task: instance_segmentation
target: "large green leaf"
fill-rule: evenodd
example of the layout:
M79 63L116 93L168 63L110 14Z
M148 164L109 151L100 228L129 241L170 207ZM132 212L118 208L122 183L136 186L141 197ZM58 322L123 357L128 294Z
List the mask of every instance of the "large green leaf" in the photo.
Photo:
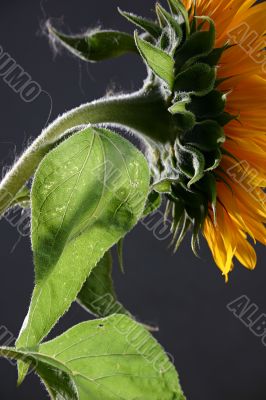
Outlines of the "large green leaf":
M50 35L65 48L73 54L85 61L95 62L112 58L118 57L127 53L133 52L137 52L133 36L123 32L102 30L96 30L80 35L66 35L58 31L48 23L48 30Z
M145 158L132 144L117 134L103 129L88 128L69 138L53 151L49 153L40 165L35 177L32 190L32 244L34 255L36 278L36 285L34 290L28 315L25 320L17 344L17 348L35 346L46 336L57 321L68 309L77 296L89 274L108 249L121 239L136 223L142 215L149 187L149 169ZM21 367L19 380L23 379L26 369Z
M90 274L78 295L78 303L97 317L105 317L109 315L118 313L120 314L128 313L122 305L122 304L117 301L117 297L114 288L112 277L112 257L110 252L107 252Z
M120 315L115 315L104 319L85 322L74 327L59 337L36 348L22 351L15 351L14 349L0 348L0 355L17 359L26 358L28 362L34 362L37 372L45 383L53 400L78 400L185 400L176 371L161 347L149 333L142 326L126 316Z

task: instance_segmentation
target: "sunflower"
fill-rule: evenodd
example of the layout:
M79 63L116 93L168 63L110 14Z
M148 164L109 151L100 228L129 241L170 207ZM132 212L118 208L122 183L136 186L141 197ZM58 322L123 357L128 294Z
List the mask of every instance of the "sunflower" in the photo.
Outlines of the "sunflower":
M160 4L156 4L156 12L161 30L130 14L125 15L132 22L145 29L152 37L136 38L138 49L148 67L160 80L151 82L155 86L159 86L169 110L173 115L176 127L174 143L170 140L170 135L163 136L168 143L159 148L152 144L149 158L159 185L154 188L159 191L170 177L170 185L160 191L168 198L165 216L171 215L172 221L173 244L176 251L188 231L192 230L192 250L198 255L199 234L202 232L207 241L216 263L227 281L229 273L233 268L235 258L244 266L251 270L256 266L256 253L250 241L266 243L265 221L266 217L264 188L266 180L265 165L265 154L266 144L264 127L266 122L265 114L266 108L266 43L264 37L265 31L266 3L257 4L255 0L168 0L171 16ZM171 59L174 66L174 76L171 75Z
M218 77L222 81L218 89L227 94L226 111L231 114L238 115L237 120L232 120L225 128L226 140L223 145L225 151L222 158L219 169L221 175L217 185L217 194L216 217L211 209L205 221L203 231L214 258L227 281L229 272L233 269L234 257L245 267L252 270L256 265L256 253L248 239L266 244L266 232L264 224L266 217L265 201L266 197L263 190L266 181L265 160L266 140L265 136L266 112L266 76L265 29L266 3L258 4L253 0L240 1L211 0L198 0L197 5L197 15L207 15L215 21L216 31L216 47L220 47L228 41L233 45L223 53L218 66ZM188 10L193 5L191 1L185 1Z
M266 181L265 164L265 156L266 142L265 138L266 82L265 23L266 3L258 4L253 0L206 0L190 1L168 0L174 21L158 3L156 11L162 28L166 18L175 29L174 20L179 22L183 36L180 41L173 41L170 34L164 44L162 35L160 39L160 47L174 58L175 82L173 87L167 82L171 93L167 100L173 105L168 109L174 116L179 130L174 146L169 145L165 152L161 152L161 165L166 165L165 170L157 174L161 179L167 176L166 170L173 178L167 197L166 218L171 212L173 219L172 228L174 245L176 251L188 230L192 230L192 249L197 254L200 230L207 241L216 263L227 281L229 273L233 268L235 258L244 266L251 270L256 266L256 253L250 241L266 243L266 232L264 224L266 218L264 186ZM139 39L138 46L141 54L155 73L165 80L163 74L155 69Z

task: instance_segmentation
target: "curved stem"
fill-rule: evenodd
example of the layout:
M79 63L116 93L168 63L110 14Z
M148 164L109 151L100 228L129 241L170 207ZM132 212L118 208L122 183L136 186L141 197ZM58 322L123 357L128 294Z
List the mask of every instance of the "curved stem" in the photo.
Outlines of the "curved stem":
M3 213L19 191L26 183L34 173L39 164L43 158L55 145L58 141L74 127L80 125L106 123L113 125L126 127L140 135L144 139L163 142L171 139L169 135L174 134L173 123L173 119L171 115L167 110L164 102L158 92L153 91L146 88L133 94L107 98L82 105L58 117L53 123L43 130L41 134L22 155L6 175L0 184L0 214Z

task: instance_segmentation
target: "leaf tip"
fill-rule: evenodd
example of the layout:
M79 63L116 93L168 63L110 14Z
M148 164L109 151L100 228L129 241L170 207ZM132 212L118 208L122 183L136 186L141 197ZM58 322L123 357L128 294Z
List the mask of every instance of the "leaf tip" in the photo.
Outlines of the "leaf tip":
M29 366L28 364L22 361L19 361L18 364L18 374L17 383L17 387L20 387L21 385L24 381L28 372Z

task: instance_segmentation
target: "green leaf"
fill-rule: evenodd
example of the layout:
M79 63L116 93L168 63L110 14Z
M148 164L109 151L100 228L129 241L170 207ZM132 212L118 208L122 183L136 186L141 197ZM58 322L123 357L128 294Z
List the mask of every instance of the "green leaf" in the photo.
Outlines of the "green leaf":
M57 321L68 309L77 296L90 273L109 248L119 241L137 222L142 215L149 188L149 172L146 158L129 142L113 132L104 129L88 128L69 138L48 154L40 165L35 177L32 190L32 245L34 254L36 282L28 315L23 325L17 344L17 348L35 346L46 336ZM19 381L23 379L26 369L21 367Z
M199 63L190 67L185 71L178 74L175 79L175 90L178 91L196 95L199 96L203 96L213 90L215 84L216 74L216 69L213 67L209 67L207 64Z
M120 239L119 243L118 241L116 248L117 246L117 252L119 267L121 272L124 273L124 268L123 253L123 249L124 239Z
M118 9L119 13L128 20L140 28L147 32L152 36L157 39L159 38L162 32L162 30L160 26L156 23L145 18L140 17L132 13L123 11L119 8Z
M86 322L79 324L52 341L42 344L37 348L8 354L16 359L27 356L29 362L32 360L36 361L36 372L41 373L43 379L54 399L78 400L113 400L117 399L126 400L144 399L149 400L185 400L176 371L161 347L155 340L142 326L126 316L120 315L115 315L105 319ZM67 383L68 392L66 397L62 396L62 391L63 382ZM6 349L0 349L0 354L5 355ZM49 370L53 371L52 377Z
M137 52L133 36L123 32L102 30L96 30L80 35L73 35L75 36L66 35L58 31L49 23L47 25L50 36L53 38L71 53L85 61L95 62L117 57L118 57L131 52Z
M39 376L41 380L44 384L52 400L80 400L79 397L77 388L74 381L68 373L47 363L38 361L38 357L36 357L38 362L38 366L36 372Z
M114 289L112 277L112 256L109 250L98 263L96 267L94 268L84 284L77 298L78 303L95 316L100 317L105 317L116 313L123 314L128 312L125 309L117 300L116 294Z
M150 214L156 210L161 206L162 200L160 193L159 193L154 190L149 194L143 214L144 217Z
M172 89L174 81L174 61L172 57L168 54L160 49L156 47L144 40L140 39L135 32L135 41L140 53L144 60L154 73L162 79L167 83L170 89Z
M52 400L58 400L62 399L67 400L79 400L77 389L75 384L70 375L66 372L61 369L58 369L51 364L50 364L42 360L41 359L37 352L31 351L19 351L14 348L6 347L0 347L0 357L3 357L7 359L16 360L20 362L27 362L27 364L31 366L31 373L32 369L37 375L38 374L40 378L45 385L48 392Z
M205 151L210 151L214 150L220 146L225 140L225 136L223 128L216 122L211 120L207 120L200 123L197 123L192 130L184 133L182 137L182 141L188 144L195 146L199 149Z

